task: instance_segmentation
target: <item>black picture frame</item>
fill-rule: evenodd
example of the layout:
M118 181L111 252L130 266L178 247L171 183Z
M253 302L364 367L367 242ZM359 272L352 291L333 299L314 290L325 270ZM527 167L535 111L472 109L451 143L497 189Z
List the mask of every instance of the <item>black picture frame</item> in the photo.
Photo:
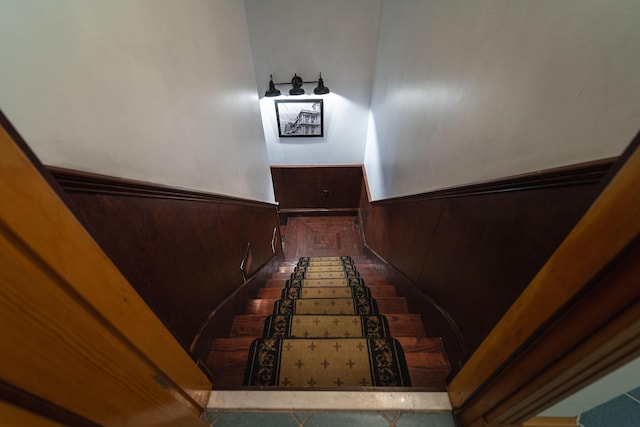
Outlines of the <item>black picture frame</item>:
M324 137L324 111L322 99L305 99L303 100L274 100L278 125L279 137L284 138L317 137Z

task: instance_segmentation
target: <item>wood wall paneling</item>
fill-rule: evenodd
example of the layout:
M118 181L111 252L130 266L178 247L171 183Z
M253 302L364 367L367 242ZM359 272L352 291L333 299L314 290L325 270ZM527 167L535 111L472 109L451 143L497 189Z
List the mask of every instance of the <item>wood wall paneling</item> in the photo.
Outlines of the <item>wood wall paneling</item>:
M281 211L286 212L290 210L311 209L350 209L354 210L358 209L362 179L362 165L353 165L351 166L272 166L271 171L274 185L275 197ZM329 190L326 196L324 190Z
M614 160L606 160L497 181L420 195L370 203L363 195L360 207L364 235L367 246L417 286L418 290L444 310L453 322L448 328L439 315L431 309L424 321L427 329L437 323L448 347L450 361L454 373L479 345L553 252L598 194L602 180ZM453 344L451 338L460 335L463 341ZM423 304L432 305L424 299Z
M427 336L442 337L453 372L457 372L468 353L465 342L459 329L453 318L432 298L420 288L409 278L409 274L417 274L423 264L429 243L419 239L435 231L444 203L440 200L433 201L431 209L427 211L417 206L406 205L407 209L379 209L369 203L364 183L360 208L360 216L366 249L372 257L379 258L386 267L386 274L394 284L399 294L405 297L410 311L420 314ZM380 249L398 248L398 250L389 250L382 254L376 252L373 248ZM399 248L425 248L411 252Z
M188 192L113 178L57 169L51 170L67 192L72 210L143 298L185 349L200 349L199 353L191 355L196 359L204 356L205 350L198 346L194 347L192 343L214 311L244 283L240 265L246 253L247 244L251 242L252 264L247 276L252 275L274 257L271 245L274 227L278 227L276 206L271 204L226 198L219 196ZM281 251L279 240L276 239L276 251Z
M431 249L416 280L425 286L424 290L443 306L457 322L470 349L475 349L519 295L588 207L596 194L596 186L581 186L573 188L556 188L455 198L446 201L437 229L432 238Z

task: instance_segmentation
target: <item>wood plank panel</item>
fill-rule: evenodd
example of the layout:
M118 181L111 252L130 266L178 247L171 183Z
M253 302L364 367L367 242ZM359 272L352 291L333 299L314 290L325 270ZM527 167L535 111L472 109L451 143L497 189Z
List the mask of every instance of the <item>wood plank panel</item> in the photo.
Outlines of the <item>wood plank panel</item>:
M71 214L30 160L36 157L23 154L29 150L3 116L0 134L0 196L4 202L0 205L0 246L1 316L3 364L0 368L0 379L17 387L100 424L123 425L199 425L198 413L207 400L210 384L184 351Z
M362 165L353 165L351 166L272 166L271 171L276 199L279 203L281 210L293 210L303 208L322 208L326 209L345 208L357 209L359 201L362 178Z

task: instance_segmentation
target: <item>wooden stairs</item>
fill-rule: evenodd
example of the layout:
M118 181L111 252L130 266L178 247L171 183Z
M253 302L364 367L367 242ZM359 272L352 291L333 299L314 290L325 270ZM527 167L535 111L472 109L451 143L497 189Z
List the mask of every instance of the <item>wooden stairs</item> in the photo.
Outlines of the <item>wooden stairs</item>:
M395 287L382 275L374 262L363 256L352 257L360 275L371 291L371 296L376 299L380 313L387 317L392 336L400 342L404 350L412 385L409 390L438 392L446 390L446 378L450 371L449 365L441 338L433 338L427 337L419 314L410 314L405 299L397 295ZM253 340L262 335L265 318L272 313L275 301L280 298L282 288L294 269L297 259L288 259L280 265L279 269L258 292L256 298L248 301L244 313L235 317L229 337L214 339L207 360L207 365L212 375L213 388L219 390L255 389L255 387L243 387L243 378L250 346Z

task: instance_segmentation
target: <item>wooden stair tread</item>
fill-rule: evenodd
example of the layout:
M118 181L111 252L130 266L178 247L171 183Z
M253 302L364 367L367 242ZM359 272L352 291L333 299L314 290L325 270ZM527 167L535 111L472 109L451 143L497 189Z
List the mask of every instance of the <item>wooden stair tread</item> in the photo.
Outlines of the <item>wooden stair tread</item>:
M365 256L351 256L352 261L357 265L355 266L362 264L372 264L371 260ZM295 258L287 257L284 262L286 264L297 264L299 260L299 258Z
M450 370L445 354L441 338L410 337L398 337L397 339L403 347L412 384L411 390L418 388L433 391L446 391L446 378ZM255 337L237 337L233 338L220 338L214 340L207 364L214 374L212 381L214 389L234 389L241 388L247 361L249 348Z
M395 297L397 296L395 287L391 286L378 286L370 288L371 297L376 298L389 297ZM258 289L257 299L279 299L282 292L282 288L271 287L267 288L267 287Z
M391 315L385 315L389 324L389 330L394 338L403 337L427 337L421 320L421 316L417 314L393 314ZM257 337L262 336L266 315L240 315L235 317L230 333L230 337Z
M378 277L384 277L378 272L369 272L365 273L358 271L360 274L359 278L360 277L361 277L366 280ZM272 279L281 280L287 280L291 278L291 273L275 273L272 275Z
M380 313L383 314L408 314L408 309L405 298L401 297L385 297L383 298L376 298L377 305ZM259 315L268 315L273 313L274 304L278 298L274 299L253 299L248 301L245 311L245 314Z
M362 277L367 287L384 286L394 286L383 276L378 276L374 277L369 276L365 277ZM282 289L285 285L286 280L290 279L290 275L285 278L272 278L267 280L265 287L269 288L273 287Z
M387 318L391 335L400 342L403 348L412 384L411 388L400 388L409 391L446 391L446 378L450 372L450 368L441 338L427 338L420 314L409 314L405 298L397 296L395 285L389 282L378 262L374 261L363 255L361 251L354 251L357 255L351 257L360 276L376 301L379 311ZM255 338L262 336L266 316L272 314L275 301L279 299L286 282L290 277L300 259L288 257L257 292L256 298L247 302L244 314L235 316L228 338L218 338L213 341L207 361L207 365L212 375L213 389L265 389L257 387L242 387L249 348ZM299 253L301 243L291 240L290 250L289 254ZM351 387L350 390L396 390L399 388L363 388ZM332 253L318 247L313 253ZM295 240L296 228L292 226L291 237Z
M369 273L375 273L379 274L380 273L378 269L375 265L365 265L363 266L359 265L355 265L357 271L362 274ZM283 266L281 265L277 272L280 273L286 273L291 274L294 270L295 266ZM334 267L336 270L342 267L338 266L323 266L326 267Z

